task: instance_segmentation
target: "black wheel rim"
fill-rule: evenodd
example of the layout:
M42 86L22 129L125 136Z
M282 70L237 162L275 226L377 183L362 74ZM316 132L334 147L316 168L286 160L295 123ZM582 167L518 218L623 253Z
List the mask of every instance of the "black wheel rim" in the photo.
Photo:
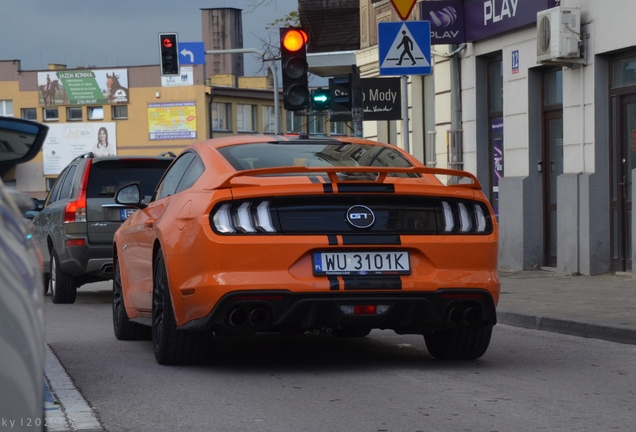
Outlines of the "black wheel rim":
M164 300L163 300L166 277L163 261L161 256L159 256L156 263L155 270L155 275L153 283L153 304L152 315L153 337L153 341L156 349L159 349L162 341L163 333L164 307Z

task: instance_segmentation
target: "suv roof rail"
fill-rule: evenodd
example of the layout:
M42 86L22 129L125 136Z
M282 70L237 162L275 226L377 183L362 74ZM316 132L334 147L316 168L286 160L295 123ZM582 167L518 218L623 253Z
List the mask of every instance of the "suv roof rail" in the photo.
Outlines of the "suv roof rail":
M87 158L94 158L95 156L93 152L89 152L84 154L83 154L73 159L73 161L80 159Z
M159 154L158 156L165 156L175 158L176 156L177 155L172 152L168 151L169 152L164 152Z

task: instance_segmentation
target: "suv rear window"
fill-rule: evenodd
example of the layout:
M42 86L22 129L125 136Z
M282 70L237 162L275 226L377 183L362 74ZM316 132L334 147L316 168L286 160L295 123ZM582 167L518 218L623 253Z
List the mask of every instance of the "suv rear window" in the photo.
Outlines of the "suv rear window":
M172 160L142 160L138 159L132 160L121 160L104 161L94 162L91 167L87 191L87 198L102 198L113 197L117 189L127 184L136 182L140 184L143 195L148 196L152 195L159 181Z

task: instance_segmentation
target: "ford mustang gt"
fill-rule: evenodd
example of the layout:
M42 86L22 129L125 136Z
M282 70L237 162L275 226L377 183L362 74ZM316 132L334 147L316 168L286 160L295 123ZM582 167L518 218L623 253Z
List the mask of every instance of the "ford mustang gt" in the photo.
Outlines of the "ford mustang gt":
M396 146L355 138L316 138L307 136L245 135L199 141L187 147L169 167L147 205L138 184L132 183L117 190L116 203L139 208L117 230L114 241L113 319L115 336L121 340L152 338L156 360L163 365L207 362L214 337L274 332L297 335L309 331L344 337L364 337L373 329L392 330L399 334L422 334L430 356L441 359L475 359L486 353L495 323L500 286L497 271L498 228L494 215L477 179L469 172L429 168Z

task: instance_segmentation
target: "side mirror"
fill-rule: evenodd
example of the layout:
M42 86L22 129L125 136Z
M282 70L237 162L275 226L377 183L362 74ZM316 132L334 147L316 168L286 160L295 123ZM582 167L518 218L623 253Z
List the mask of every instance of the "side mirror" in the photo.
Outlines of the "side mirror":
M133 206L140 208L144 208L146 206L142 203L143 197L139 183L132 183L121 187L116 191L115 196L115 202L118 204Z
M27 120L10 117L0 117L0 176L4 175L16 165L30 160L36 156L41 148L48 132L48 126L35 122Z

